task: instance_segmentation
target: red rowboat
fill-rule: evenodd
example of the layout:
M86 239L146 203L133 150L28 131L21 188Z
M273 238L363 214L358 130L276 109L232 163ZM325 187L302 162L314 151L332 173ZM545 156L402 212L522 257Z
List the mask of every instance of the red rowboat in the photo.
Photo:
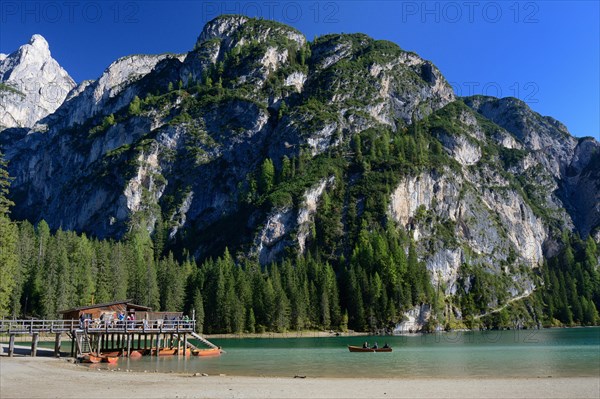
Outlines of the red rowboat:
M102 360L102 358L93 354L87 354L82 356L81 361L85 363L100 363Z
M220 356L221 354L221 349L219 348L211 348L209 349L205 349L193 350L192 353L195 356Z
M101 355L100 357L104 363L105 362L111 364L115 364L118 362L119 356L113 356L105 355Z

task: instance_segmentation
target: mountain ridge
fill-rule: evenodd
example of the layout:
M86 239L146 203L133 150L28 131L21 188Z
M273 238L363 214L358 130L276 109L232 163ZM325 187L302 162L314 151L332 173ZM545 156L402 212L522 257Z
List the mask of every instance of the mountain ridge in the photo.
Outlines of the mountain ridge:
M294 29L278 23L239 16L222 16L208 22L193 49L185 55L131 56L113 62L98 80L75 87L56 111L40 120L35 128L0 130L0 148L9 161L9 172L15 179L11 188L15 219L46 220L52 229L66 229L119 239L140 229L182 258L188 252L199 260L220 256L227 247L240 259L256 259L261 265L315 253L340 268L351 258L364 232L393 227L410 238L434 285L442 287L447 296L463 295L471 284L464 273L474 267L494 276L497 286L491 290L493 303L535 291L537 284L531 272L564 250L563 231L572 231L600 242L600 208L598 163L600 146L595 139L574 139L560 122L537 114L519 99L476 96L457 99L447 81L432 63L389 42L375 40L361 34L330 34L309 42Z

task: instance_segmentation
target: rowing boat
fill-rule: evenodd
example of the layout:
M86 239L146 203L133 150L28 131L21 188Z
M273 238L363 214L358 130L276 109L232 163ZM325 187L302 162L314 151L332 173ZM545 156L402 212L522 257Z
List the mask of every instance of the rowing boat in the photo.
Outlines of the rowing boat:
M192 352L190 348L186 348L185 350L182 348L178 349L176 351L177 356L178 355L182 355L187 356L191 355L191 351Z
M160 349L158 353L159 356L170 356L175 355L175 354L177 350L176 348L162 348L164 349Z
M102 358L98 356L91 354L87 354L82 356L81 361L84 363L100 363L102 360Z
M392 348L390 347L384 348L386 347L378 348L366 348L358 346L354 346L348 345L348 348L350 352L392 352Z
M193 350L192 353L195 356L203 356L201 357L208 356L220 356L221 354L221 349L219 348L212 348L208 349L203 349Z
M98 356L101 358L103 362L111 364L115 364L118 362L119 356L103 355Z
M120 351L116 351L102 352L100 354L101 357L107 356L112 357L118 357L122 355L123 355L123 351L119 350Z

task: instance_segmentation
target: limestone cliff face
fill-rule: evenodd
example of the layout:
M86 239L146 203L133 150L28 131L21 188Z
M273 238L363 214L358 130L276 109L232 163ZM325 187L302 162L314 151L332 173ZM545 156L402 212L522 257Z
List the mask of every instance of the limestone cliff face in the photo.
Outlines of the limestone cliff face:
M32 36L30 42L22 46L16 51L8 55L0 54L0 129L19 127L31 128L39 120L55 111L62 103L68 94L75 86L75 82L51 55L48 43L42 36L37 34Z
M338 145L352 135L370 128L386 127L395 130L420 119L454 100L453 90L436 67L414 54L406 52L390 42L373 40L364 34L350 35L327 35L316 40L310 47L311 55L307 77L298 74L303 84L295 84L296 91L301 91L304 97L312 100L293 110L281 121L275 134L278 140L295 146L307 143L312 155L320 154L332 146Z
M455 294L461 265L475 265L496 273L511 276L512 282L505 287L513 296L526 295L533 291L532 282L513 266L521 265L528 269L540 266L545 258L556 255L557 226L567 230L576 229L584 236L598 228L598 142L590 138L574 140L562 125L535 113L515 99L469 98L464 102L474 110L454 104L444 109L444 126L423 124L439 139L445 152L456 161L455 165L405 176L392 193L389 208L390 217L412 234L436 284L440 282L448 294ZM541 142L554 144L548 151L539 147ZM500 125L493 125L480 115L489 116ZM432 116L435 122L439 113Z
M569 214L568 224L576 227L581 236L586 236L600 227L600 216L597 181L599 166L598 160L599 142L592 138L577 139L571 136L564 125L551 117L544 117L534 112L521 101L513 98L498 99L478 96L469 98L465 102L477 112L507 130L529 153L522 161L517 170L540 182L543 178L556 193L552 196L544 199L542 204L549 203L552 207L563 206ZM543 171L542 176L537 172L541 167Z

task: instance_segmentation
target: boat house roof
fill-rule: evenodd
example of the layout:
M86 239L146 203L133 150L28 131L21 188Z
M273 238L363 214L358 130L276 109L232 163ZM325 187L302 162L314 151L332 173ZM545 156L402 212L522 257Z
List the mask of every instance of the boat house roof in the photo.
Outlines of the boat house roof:
M84 310L96 309L101 308L109 308L114 306L123 305L129 310L150 311L153 310L149 307L132 303L132 299L126 299L128 300L114 301L115 302L101 303L97 304L78 307L59 311L60 314L64 314L68 313L77 312Z

